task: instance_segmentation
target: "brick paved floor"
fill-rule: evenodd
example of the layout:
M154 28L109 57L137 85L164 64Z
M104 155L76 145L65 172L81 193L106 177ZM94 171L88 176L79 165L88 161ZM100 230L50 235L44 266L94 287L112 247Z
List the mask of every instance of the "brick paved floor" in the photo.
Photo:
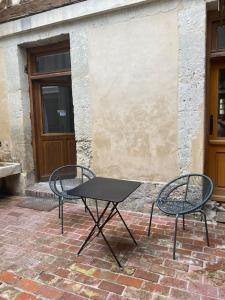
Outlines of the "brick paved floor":
M148 299L161 300L165 299L196 300L225 299L225 225L217 224L209 224L211 247L206 247L203 222L188 220L185 233L180 226L178 233L177 261L172 261L173 218L157 216L153 219L152 237L147 239L148 214L121 211L122 214L133 232L139 244L135 248L121 222L116 218L109 223L105 230L106 235L111 241L117 253L125 266L123 271L120 271L104 243L101 237L96 238L84 252L78 258L76 253L93 223L81 205L66 204L65 211L65 233L61 236L57 208L47 213L19 207L16 204L22 199L18 197L13 197L0 200L0 300L5 299L27 300L40 299L98 299L116 300L121 299Z

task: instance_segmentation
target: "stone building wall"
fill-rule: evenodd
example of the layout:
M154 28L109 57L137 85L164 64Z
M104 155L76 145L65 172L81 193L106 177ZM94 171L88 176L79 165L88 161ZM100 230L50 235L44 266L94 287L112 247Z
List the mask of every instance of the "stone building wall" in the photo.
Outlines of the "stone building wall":
M0 23L5 22L23 17L24 17L45 11L46 11L63 6L68 5L75 3L81 2L87 0L33 0L0 0Z
M70 38L73 99L74 103L75 136L77 144L77 154L78 162L91 167L98 175L151 181L164 182L184 172L202 172L204 163L205 64L206 18L206 2L202 0L112 0L104 1L88 0L12 21L0 24L0 62L2 73L0 80L0 104L0 113L5 116L4 120L0 117L0 139L4 140L4 149L0 146L0 156L8 152L10 159L21 162L23 167L22 187L33 180L34 166L31 138L30 107L28 79L24 69L26 62L26 48Z

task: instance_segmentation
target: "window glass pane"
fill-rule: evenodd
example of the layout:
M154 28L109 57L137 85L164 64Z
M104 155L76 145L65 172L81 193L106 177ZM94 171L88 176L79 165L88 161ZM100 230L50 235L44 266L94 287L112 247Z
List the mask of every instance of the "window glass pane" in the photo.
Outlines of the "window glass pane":
M223 26L218 26L217 29L217 47L218 49L222 49L225 48L225 25L221 25Z
M225 137L225 69L221 69L219 73L219 83L218 102L218 123L217 136L220 137Z
M74 121L73 112L72 95L71 86L59 86L55 85L53 86L42 86L41 90L42 92L43 120L43 133L70 133L74 132Z
M44 73L45 72L49 72L58 71L71 68L70 55L69 51L65 52L57 53L47 55L37 56L36 59L36 72Z

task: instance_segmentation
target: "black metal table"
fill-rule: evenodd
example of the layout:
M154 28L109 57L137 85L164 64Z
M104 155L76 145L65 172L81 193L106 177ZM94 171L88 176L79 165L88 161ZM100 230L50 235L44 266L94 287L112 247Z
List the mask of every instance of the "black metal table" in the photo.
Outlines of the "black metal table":
M67 192L69 195L81 197L86 209L89 213L93 220L95 224L92 228L89 234L78 252L78 256L79 255L93 235L97 227L98 231L96 237L100 233L102 236L120 268L122 268L121 264L116 256L114 251L103 233L103 229L108 222L117 214L118 214L122 221L128 232L135 244L137 243L121 215L117 207L119 203L123 202L126 198L140 186L141 182L122 180L100 177L96 177ZM100 214L96 218L85 200L87 198L94 199L107 202L105 207ZM109 212L107 216L106 215L109 209ZM110 204L113 206L110 208Z

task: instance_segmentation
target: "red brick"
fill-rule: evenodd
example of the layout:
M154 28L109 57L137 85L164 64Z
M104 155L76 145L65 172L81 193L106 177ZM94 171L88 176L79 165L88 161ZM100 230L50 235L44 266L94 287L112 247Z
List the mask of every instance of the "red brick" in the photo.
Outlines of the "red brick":
M71 274L70 278L71 280L75 280L77 282L82 283L93 286L97 286L100 282L100 279L98 279L94 277L83 274L79 274L75 273L76 274Z
M15 300L38 300L38 298L30 294L23 292L19 294L15 297Z
M202 284L198 282L192 282L190 281L188 286L188 290L192 292L194 292L201 295L213 297L217 297L218 292L217 288L214 287L210 285L204 284Z
M207 253L220 257L225 257L225 251L220 249L217 249L206 247L204 249L205 254L206 253Z
M108 292L101 290L86 286L81 290L80 295L85 297L88 298L96 300L105 300L107 297L108 296Z
M185 300L200 300L200 296L199 295L190 293L191 292L184 291L177 289L172 288L171 291L170 296L174 298L174 299Z
M101 289L121 295L125 287L124 286L113 283L103 280L98 287Z
M118 274L108 271L99 269L97 269L93 272L93 276L97 278L103 279L111 281L114 281L118 278Z
M111 263L107 261L96 258L90 263L94 266L100 268L107 269L111 269L112 267L112 263Z
M65 294L64 292L60 298L57 298L57 300L84 300L84 297L72 294L73 293L69 293L65 292ZM48 299L52 299L51 297Z
M156 273L164 275L171 276L171 277L175 275L175 270L170 268L167 268L167 267L155 264L152 264L149 269L151 270L149 271Z
M123 295L127 300L130 299L135 299L139 300L137 299L144 300L152 300L152 296L150 292L142 289L138 289L131 287L126 287L125 292L124 290ZM157 296L159 296L158 294Z
M20 277L15 274L11 272L5 271L6 272L1 272L0 275L0 281L2 281L9 284L14 284L19 280L22 278Z
M143 282L143 280L127 276L121 275L120 275L117 280L118 283L123 284L129 286L135 287L136 288L140 288Z
M171 269L175 269L185 271L187 272L189 268L188 264L186 264L179 262L171 260L166 260L164 263L165 266L171 268Z
M219 299L225 299L225 287L221 287L223 288L219 288Z
M145 282L142 288L143 289L153 293L156 293L166 296L169 294L170 288L159 284L157 283Z
M58 278L55 276L51 274L47 273L41 273L39 277L39 281L40 280L45 283L50 284L53 282L56 282Z
M63 237L60 233L57 215L57 210L44 215L42 212L34 211L30 220L30 213L27 209L19 208L20 212L27 221L23 224L15 213L19 211L12 201L9 206L6 200L1 206L2 219L0 229L1 240L0 244L2 256L1 265L2 270L11 269L7 272L0 271L0 276L4 277L1 292L4 287L4 282L8 284L7 288L12 292L12 300L19 293L18 297L34 297L58 300L105 299L109 300L146 299L162 300L169 299L178 300L189 299L206 300L225 299L225 289L222 285L224 277L222 273L225 269L224 252L221 247L225 233L225 226L221 227L215 224L210 229L215 247L205 247L205 242L199 239L202 235L202 225L187 219L187 229L183 235L182 227L179 233L180 241L183 241L183 247L178 249L177 261L172 260L171 246L167 252L163 252L172 241L171 234L173 234L171 218L156 217L157 228L153 218L153 238L149 239L144 235L137 237L140 241L140 247L130 248L130 238L125 237L120 220L112 221L107 229L109 233L121 234L112 245L117 253L130 251L124 271L120 271L101 236L97 237L83 253L78 258L73 251L79 248L92 224L90 219L81 206L77 205L75 210L71 204L65 203L66 226L70 230ZM138 213L139 219L131 212L125 214L135 230L143 230L145 219L147 225L148 217ZM194 252L187 241L197 249L204 247L204 252ZM101 259L92 257L96 251ZM156 282L158 278L164 280L163 284ZM124 290L112 290L118 286ZM183 282L187 283L187 289L184 288ZM215 272L215 277L211 277L211 272ZM173 278L169 282L164 278ZM196 288L190 285L196 282ZM143 224L143 229L140 225L140 219ZM34 259L25 259L29 256ZM9 266L9 257L12 261ZM25 244L24 237L28 240ZM16 290L17 286L22 291Z
M67 278L70 273L70 271L62 268L58 268L54 273L55 275L65 278Z
M136 271L134 275L136 277L141 278L148 281L154 282L158 282L159 276L159 275L149 272L144 271L140 269L136 270Z
M159 265L163 263L164 259L160 257L157 257L152 255L144 254L143 256L143 260L145 260L147 264L148 261L148 265L151 264L149 265L153 264L157 264Z
M192 255L194 257L201 260L213 262L213 261L216 262L217 258L214 256L210 254L198 252L193 252Z
M185 256L191 256L192 253L192 250L187 249L186 247L183 246L184 248L177 248L176 251L177 254L185 255ZM186 249L184 249L185 247Z
M55 288L43 285L44 286L41 286L38 292L40 295L46 298L53 299L57 299L61 298L62 294L63 296L63 291L61 291Z
M128 299L122 296L116 294L112 294L110 293L107 298L107 300L128 300Z
M175 278L169 277L164 277L160 279L160 284L167 286L180 288L181 289L186 289L187 287L187 283L186 281Z
M26 291L30 292L35 293L39 290L40 286L40 285L33 281L28 279L22 279L17 283L17 287L18 287Z

